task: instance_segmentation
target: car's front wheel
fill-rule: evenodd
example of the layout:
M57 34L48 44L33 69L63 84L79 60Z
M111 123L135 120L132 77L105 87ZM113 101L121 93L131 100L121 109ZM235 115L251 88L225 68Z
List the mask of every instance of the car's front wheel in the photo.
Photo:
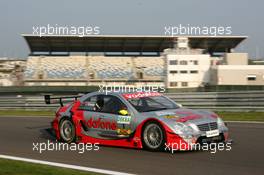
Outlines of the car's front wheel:
M60 123L59 128L61 141L64 142L69 143L74 142L75 138L75 128L73 122L69 119L63 119Z
M142 140L144 148L145 148L152 151L159 151L163 149L165 145L165 133L163 128L158 122L154 122L154 121L152 122L148 122L143 128L142 136Z

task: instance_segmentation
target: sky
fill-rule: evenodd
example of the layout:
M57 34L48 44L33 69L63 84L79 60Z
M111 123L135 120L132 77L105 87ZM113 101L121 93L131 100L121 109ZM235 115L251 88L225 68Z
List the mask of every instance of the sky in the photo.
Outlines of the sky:
M238 52L248 52L251 58L264 58L264 13L263 9L264 5L264 0L220 0L186 0L182 1L170 0L73 0L41 0L0 0L0 57L22 58L26 58L29 53L28 47L21 34L33 34L33 26L48 26L46 24L62 26L100 26L100 34L109 34L118 35L122 34L135 35L164 35L164 26L180 26L178 24L194 26L232 26L232 35L245 35L249 37L235 50Z

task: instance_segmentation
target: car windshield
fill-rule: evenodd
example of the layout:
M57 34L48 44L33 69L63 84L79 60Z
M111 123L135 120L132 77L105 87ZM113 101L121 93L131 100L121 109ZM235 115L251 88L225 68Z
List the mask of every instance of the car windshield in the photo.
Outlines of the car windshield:
M163 96L148 96L150 97L146 97L132 98L128 99L129 103L139 112L145 112L156 111L170 109L176 109L180 107L175 103Z

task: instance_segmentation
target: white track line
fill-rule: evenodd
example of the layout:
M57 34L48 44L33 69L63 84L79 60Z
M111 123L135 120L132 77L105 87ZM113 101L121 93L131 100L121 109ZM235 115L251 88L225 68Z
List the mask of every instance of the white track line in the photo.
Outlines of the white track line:
M4 155L0 154L0 158L8 159L13 160L28 162L33 163L46 165L58 167L72 169L84 171L99 173L103 174L114 175L131 175L133 174L126 173L115 171L100 169L87 167L74 165L67 164L61 163L52 162L40 160L25 158L12 156Z

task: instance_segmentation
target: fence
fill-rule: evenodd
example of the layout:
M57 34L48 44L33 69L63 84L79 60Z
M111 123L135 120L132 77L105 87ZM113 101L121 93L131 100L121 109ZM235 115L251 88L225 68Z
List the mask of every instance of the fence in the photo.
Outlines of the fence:
M194 109L204 109L216 111L264 111L264 91L240 91L238 92L206 92L184 93L173 93L165 94L169 97L178 103L182 104L185 108L186 107Z
M165 95L169 97L178 103L182 104L184 107L194 109L203 109L217 111L264 111L264 91L238 91L234 92L196 92L174 93L166 93ZM10 109L43 110L54 110L59 104L45 105L43 96L39 95L0 95L0 109Z

